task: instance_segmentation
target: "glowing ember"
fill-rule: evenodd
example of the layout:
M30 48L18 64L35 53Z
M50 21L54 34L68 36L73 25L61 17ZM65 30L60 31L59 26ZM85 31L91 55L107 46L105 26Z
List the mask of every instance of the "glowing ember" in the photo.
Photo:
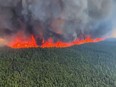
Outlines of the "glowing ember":
M103 38L99 38L93 39L89 36L88 36L84 39L76 39L75 41L69 42L63 42L61 41L53 42L53 40L54 39L50 38L46 41L40 46L37 45L36 42L36 41L33 35L31 37L27 38L21 37L23 36L20 37L18 36L14 38L14 40L7 44L9 45L6 45L12 48L35 48L39 47L43 48L54 48L52 47L58 48L62 48L69 47L75 45L79 45L87 43L93 43L105 40Z

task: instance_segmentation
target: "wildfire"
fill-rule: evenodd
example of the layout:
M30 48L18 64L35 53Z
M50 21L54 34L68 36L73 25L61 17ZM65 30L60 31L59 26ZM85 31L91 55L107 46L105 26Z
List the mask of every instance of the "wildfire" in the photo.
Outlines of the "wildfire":
M11 47L12 48L34 48L39 46L37 45L35 40L34 37L35 36L30 36L29 38L17 37L12 41L7 44L7 46Z
M62 48L69 47L75 45L79 45L87 43L95 43L101 41L105 40L103 39L105 38L99 38L93 39L89 36L88 36L84 39L76 39L75 41L69 42L63 42L61 41L53 42L53 40L54 39L50 38L41 45L42 46L37 45L36 41L33 35L27 38L26 38L22 36L17 35L14 39L7 44L8 47L9 45L9 47L17 49L18 48L39 48L37 47L46 48Z

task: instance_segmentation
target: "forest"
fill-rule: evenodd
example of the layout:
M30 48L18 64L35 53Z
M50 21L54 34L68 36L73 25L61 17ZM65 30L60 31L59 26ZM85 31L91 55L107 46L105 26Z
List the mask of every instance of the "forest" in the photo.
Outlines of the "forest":
M102 41L104 42L94 43L90 43L82 45L75 46L67 48L46 48L44 49L40 48L20 49L10 49L12 48L4 47L0 48L0 87L116 87L116 41Z

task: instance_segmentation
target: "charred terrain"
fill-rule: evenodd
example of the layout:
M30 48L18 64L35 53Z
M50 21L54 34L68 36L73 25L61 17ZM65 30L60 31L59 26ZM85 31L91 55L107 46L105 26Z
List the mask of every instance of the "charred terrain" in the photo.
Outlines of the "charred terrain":
M78 46L74 46L69 48L56 49L56 48L43 49L39 48L23 49L11 49L6 47L2 48L0 48L0 87L116 87L116 41L115 41L109 40L111 41L102 41L104 42L86 44Z

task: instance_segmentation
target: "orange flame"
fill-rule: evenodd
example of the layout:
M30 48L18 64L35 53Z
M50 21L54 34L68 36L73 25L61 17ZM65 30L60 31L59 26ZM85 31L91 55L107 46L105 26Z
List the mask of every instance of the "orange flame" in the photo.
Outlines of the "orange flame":
M51 47L62 48L69 47L75 45L79 45L87 43L94 43L99 42L105 40L103 38L99 38L93 39L91 37L87 36L86 38L82 40L78 39L74 40L76 41L68 42L63 42L59 41L55 43L54 43L52 38L48 38L50 39L41 46L43 48L53 48Z
M7 44L7 46L11 47L12 48L34 48L39 46L37 45L35 40L34 37L35 36L32 36L26 39L22 37L16 37L14 40Z
M12 48L39 48L37 47L46 48L62 48L69 47L75 45L79 45L87 43L95 43L101 41L105 40L103 39L105 38L99 38L93 39L89 36L88 36L84 39L76 39L75 41L69 42L63 42L61 41L53 42L53 40L54 39L50 38L41 45L43 46L38 46L36 43L36 41L33 35L31 36L27 38L26 38L22 36L17 36L9 43L6 45Z

